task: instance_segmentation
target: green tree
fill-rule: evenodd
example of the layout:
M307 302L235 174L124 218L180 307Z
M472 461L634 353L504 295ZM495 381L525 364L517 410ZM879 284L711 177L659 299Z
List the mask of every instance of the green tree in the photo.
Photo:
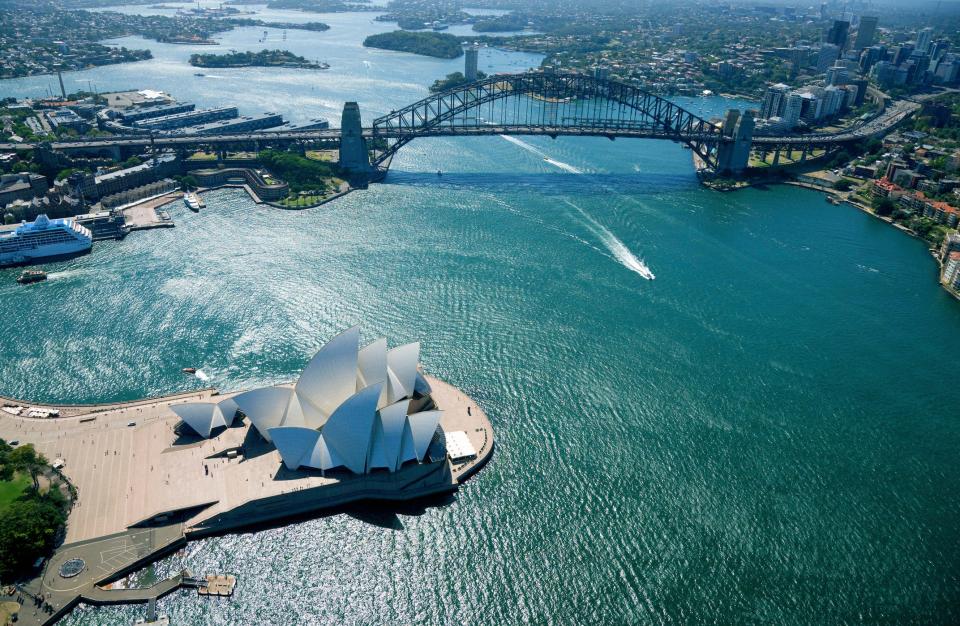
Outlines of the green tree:
M893 201L888 198L882 198L878 197L873 200L871 204L874 211L877 215L884 216L888 216L892 214L896 207Z
M37 558L48 553L53 547L58 529L65 522L66 516L62 508L49 499L38 497L16 500L0 512L0 580L11 581L28 572Z

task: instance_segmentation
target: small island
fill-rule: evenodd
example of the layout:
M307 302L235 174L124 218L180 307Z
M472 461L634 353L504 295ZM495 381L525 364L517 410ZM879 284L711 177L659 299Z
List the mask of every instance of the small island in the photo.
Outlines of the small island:
M394 31L394 32L371 35L366 38L363 43L364 47L369 47L411 53L445 59L453 59L464 55L461 45L461 38L448 34L433 32Z
M463 73L458 71L449 74L443 79L437 79L429 88L431 94L456 88L474 81L467 79ZM481 71L477 71L477 80L485 79L487 75Z
M276 50L263 50L259 52L234 52L227 54L192 54L189 60L190 64L196 67L209 68L269 67L283 67L303 69L329 69L329 64L318 62L314 63L303 57L298 56L288 51Z

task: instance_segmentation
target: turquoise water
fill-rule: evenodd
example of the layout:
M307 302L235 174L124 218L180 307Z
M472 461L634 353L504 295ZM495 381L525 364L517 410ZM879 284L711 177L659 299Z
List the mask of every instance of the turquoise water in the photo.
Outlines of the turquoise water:
M173 204L176 227L100 244L86 257L47 266L53 280L24 288L14 285L15 270L0 271L0 394L56 401L115 400L203 386L179 370L199 366L219 389L236 389L291 379L321 342L353 323L396 342L422 339L425 368L476 397L493 421L499 445L491 463L448 502L395 510L367 507L275 528L199 541L157 566L160 576L186 565L198 573L230 571L241 575L237 593L230 601L203 601L184 591L159 602L174 624L620 623L948 623L960 620L957 451L960 438L950 358L960 350L960 304L936 286L936 266L921 243L849 207L832 207L817 193L786 187L721 194L698 187L687 150L665 142L491 137L416 141L401 150L386 181L315 210L289 213L254 205L239 191L205 193L208 208L197 215ZM312 75L274 87L272 109L308 117L314 87L333 102L355 91L365 111L386 110L413 99L425 83L456 65L389 53L365 78ZM236 98L250 108L269 96L237 88L257 72L222 79L239 90L201 93L177 48L154 60L151 81L186 99ZM66 624L128 624L143 608L79 609ZM723 111L722 100L684 101L708 114ZM634 271L640 261L657 275L649 282ZM43 85L36 77L14 84L22 91ZM134 66L122 66L118 82L134 80ZM502 53L505 66L525 59Z

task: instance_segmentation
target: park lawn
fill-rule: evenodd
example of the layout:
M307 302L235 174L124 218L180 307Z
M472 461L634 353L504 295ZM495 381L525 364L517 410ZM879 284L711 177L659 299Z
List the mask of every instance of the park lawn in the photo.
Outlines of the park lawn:
M13 479L9 481L0 481L0 510L2 510L10 503L16 500L31 483L30 477L19 473L14 475Z

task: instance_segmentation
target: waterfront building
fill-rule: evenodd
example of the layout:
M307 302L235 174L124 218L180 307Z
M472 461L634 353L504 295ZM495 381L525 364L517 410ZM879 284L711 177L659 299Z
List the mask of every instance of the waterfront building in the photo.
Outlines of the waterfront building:
M192 111L196 108L194 103L173 103L171 104L147 106L132 108L115 112L116 117L126 124L132 124L142 120Z
M0 178L0 208L16 200L26 200L45 195L49 188L46 178L38 173L23 173L3 174Z
M430 385L418 370L420 343L413 343L387 350L386 338L376 340L361 349L359 327L353 327L326 343L310 361L293 387L266 387L234 396L234 401L264 439L275 445L286 467L291 470L306 467L325 471L343 467L356 474L365 474L377 469L395 472L408 462L424 462L435 440L438 444L444 439L438 427L442 411L433 410ZM445 458L444 450L430 455L430 458ZM202 416L215 415L212 409L204 409Z
M237 107L232 106L207 109L195 110L148 118L134 122L135 127L151 130L170 130L199 125L220 120L227 120L237 118L239 114Z
M960 289L960 250L949 253L945 260L941 276L941 282L955 290Z
M884 177L873 182L870 188L872 198L888 198L894 200L898 199L905 191L901 188Z
M284 123L282 116L278 113L266 113L252 116L243 116L233 119L215 121L200 125L186 127L181 130L186 134L211 134L235 132L239 133L264 129L279 126Z
M803 108L804 100L803 96L796 91L788 95L781 117L785 126L789 129L795 128L799 122Z
M137 187L151 183L176 173L178 166L175 155L171 154L162 154L138 165L128 168L121 169L95 176L96 193L98 197L109 196L130 188Z
M861 16L854 44L854 50L861 50L872 45L873 43L878 23L878 18L874 16Z
M765 93L763 102L760 111L760 119L766 119L782 116L790 89L788 85L782 83L778 83L768 87Z

